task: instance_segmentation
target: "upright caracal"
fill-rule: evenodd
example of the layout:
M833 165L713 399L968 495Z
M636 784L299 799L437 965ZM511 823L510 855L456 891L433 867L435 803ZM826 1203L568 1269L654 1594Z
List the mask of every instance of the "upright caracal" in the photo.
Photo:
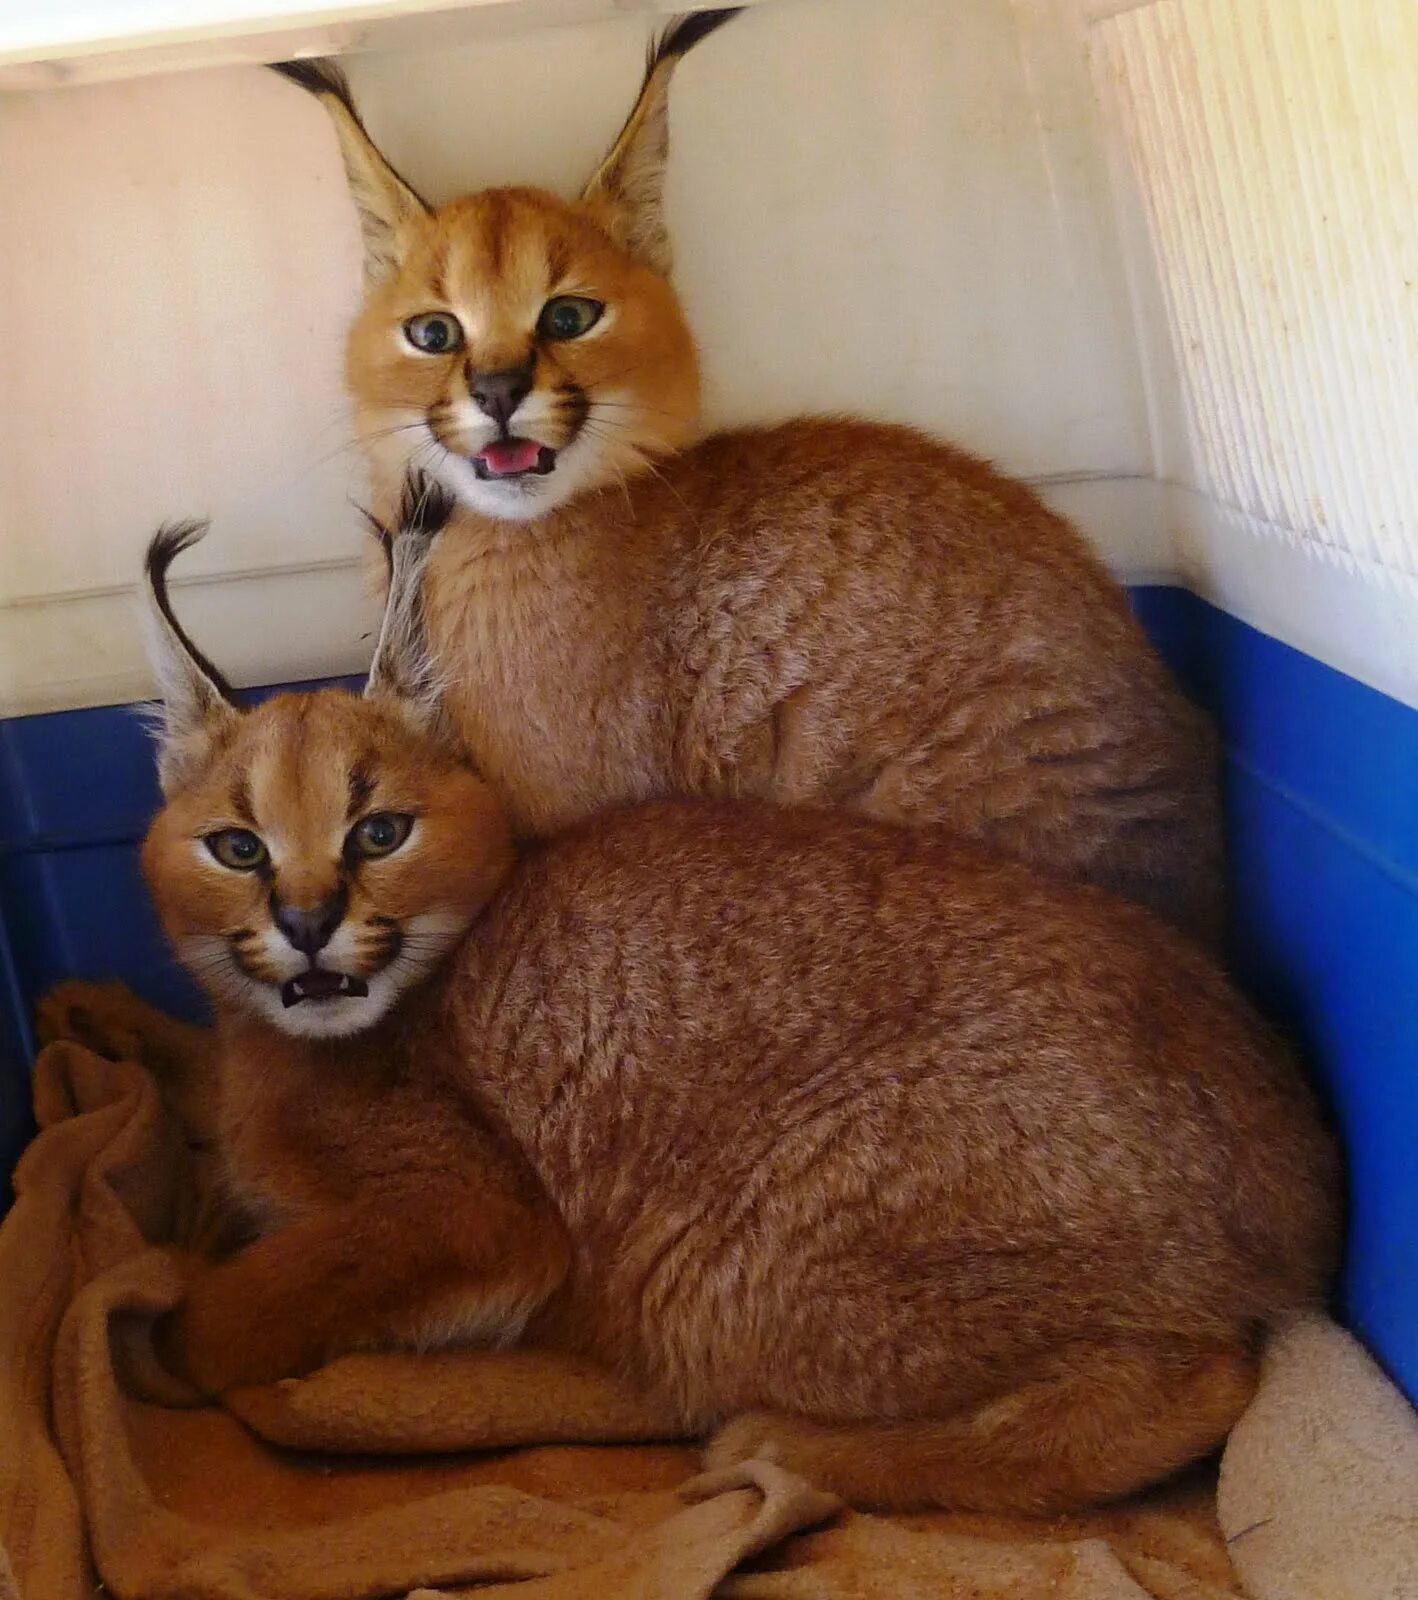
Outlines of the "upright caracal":
M702 437L696 348L669 280L670 250L661 204L670 78L678 60L726 17L711 11L674 22L654 46L642 94L616 143L576 202L527 188L487 189L432 210L391 168L366 136L338 70L305 61L279 69L319 96L334 121L366 240L366 298L349 334L347 376L382 515L391 513L407 468L418 465L457 497L457 511L429 571L428 620L453 719L521 835L548 835L617 803L660 796L753 797L911 823L939 822L1031 864L1107 886L1208 938L1220 927L1222 859L1214 752L1205 722L1172 685L1111 580L1077 532L1026 488L955 448L914 431L851 419L805 420Z

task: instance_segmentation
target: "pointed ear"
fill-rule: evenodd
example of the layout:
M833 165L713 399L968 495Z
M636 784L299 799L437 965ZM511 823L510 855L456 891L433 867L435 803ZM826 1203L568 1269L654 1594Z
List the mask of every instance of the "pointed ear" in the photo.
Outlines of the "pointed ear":
M154 724L158 743L158 775L164 795L169 797L193 776L221 740L230 734L242 715L229 684L207 658L193 645L172 612L167 586L167 571L174 558L206 535L208 523L188 522L162 526L149 544L145 564L145 588L148 605L147 641L149 658L159 686L161 702Z
M334 124L350 190L359 216L364 243L366 288L371 288L389 276L397 264L397 236L400 226L412 217L428 214L431 208L394 170L370 139L355 108L345 75L333 61L313 59L272 64L274 69L319 99Z
M401 703L427 730L437 730L441 721L441 684L430 652L425 629L422 588L425 568L436 536L451 517L455 504L450 493L420 473L407 476L395 524L391 529L366 513L384 552L388 571L388 590L385 609L366 684L365 697L385 697Z
M672 250L663 214L663 186L669 139L668 100L670 83L675 67L690 49L743 9L736 7L690 14L672 21L651 45L642 89L635 105L612 148L582 193L581 201L618 243L644 263L667 276L672 266Z

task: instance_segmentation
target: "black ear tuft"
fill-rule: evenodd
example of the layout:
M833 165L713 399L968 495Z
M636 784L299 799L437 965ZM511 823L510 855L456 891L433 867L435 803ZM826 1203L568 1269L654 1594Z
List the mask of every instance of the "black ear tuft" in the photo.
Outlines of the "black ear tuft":
M408 531L431 539L446 526L455 508L454 496L443 485L420 472L410 472L405 478L398 513L399 531Z
M667 276L672 269L672 250L664 216L663 185L669 146L668 98L670 83L678 62L691 48L737 14L741 7L689 14L673 20L650 45L645 75L637 100L605 158L582 191L581 200L598 223L618 245L653 270Z
M147 602L146 629L149 657L158 685L160 703L152 722L157 739L158 773L162 792L170 798L209 757L238 721L241 713L230 685L190 639L174 614L167 588L167 573L174 559L206 535L208 524L190 521L163 525L150 540L144 563L144 591Z
M454 506L453 497L438 483L417 472L406 475L394 527L387 527L370 515L369 519L381 544L389 572L384 615L371 661L365 695L393 697L415 713L431 730L441 719L441 682L430 654L423 615L422 582L436 535L448 521Z
M388 572L392 575L394 546L399 535L407 532L430 540L446 526L456 507L455 497L444 486L419 471L406 473L393 528L387 526L366 508L359 507L384 555Z
M742 5L685 14L671 21L651 44L648 65L649 70L667 61L680 59L692 48L743 10Z
M206 520L193 519L179 522L166 523L159 527L150 541L145 556L145 570L150 580L166 594L166 576L172 562L181 554L206 536L210 525Z
M312 58L271 64L271 69L298 85L320 103L334 126L351 193L359 217L365 248L365 275L367 287L384 282L400 261L400 229L411 219L432 209L386 160L366 131L342 69L332 60Z
M334 95L354 114L352 95L345 73L332 58L308 58L268 64L271 70L285 77L313 95Z
M236 705L235 693L227 679L192 641L178 621L172 608L167 586L167 574L173 560L205 537L211 527L207 520L190 520L163 524L155 533L147 548L144 564L152 604L177 643L220 696L230 704Z

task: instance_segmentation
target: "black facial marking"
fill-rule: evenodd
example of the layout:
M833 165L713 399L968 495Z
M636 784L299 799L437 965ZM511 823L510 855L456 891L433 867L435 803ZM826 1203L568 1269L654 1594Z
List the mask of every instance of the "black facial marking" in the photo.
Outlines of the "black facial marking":
M362 759L356 762L349 775L349 799L346 822L352 821L366 809L374 791L374 779L366 762Z
M490 276L497 277L502 271L506 240L511 220L509 203L506 195L496 190L490 190L485 195L487 269Z
M296 703L296 712L294 720L294 747L290 754L293 771L300 772L306 767L306 748L309 737L309 723L312 700L308 697L298 697Z
M403 946L403 933L397 926L370 930L363 934L358 943L358 949L361 960L380 967L386 966L396 958Z
M557 387L556 396L563 420L570 436L579 433L589 414L590 402L586 392L575 382L566 382Z
M426 417L427 426L434 439L447 450L451 453L458 453L456 447L444 434L444 418L431 408Z
M247 777L244 773L236 777L230 797L230 803L233 813L241 822L254 831L255 822L252 798Z
M429 273L430 303L447 304L446 283L447 258L448 248L446 239L440 238L437 245L437 253L430 264Z
M353 842L352 832L346 836L341 849L341 882L346 885L355 878L364 859Z
M552 238L547 247L547 271L549 288L554 290L559 286L570 264L569 253L564 241Z

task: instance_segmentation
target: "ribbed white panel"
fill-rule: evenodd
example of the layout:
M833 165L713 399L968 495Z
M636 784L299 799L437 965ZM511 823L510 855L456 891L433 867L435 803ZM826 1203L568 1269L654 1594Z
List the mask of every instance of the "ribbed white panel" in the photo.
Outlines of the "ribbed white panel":
M1157 0L1094 20L1094 63L1112 139L1121 141L1141 203L1184 404L1189 447L1164 462L1171 473L1224 509L1245 514L1231 551L1210 540L1205 558L1223 568L1246 563L1245 540L1283 540L1388 590L1407 591L1418 574L1418 6L1411 0Z

